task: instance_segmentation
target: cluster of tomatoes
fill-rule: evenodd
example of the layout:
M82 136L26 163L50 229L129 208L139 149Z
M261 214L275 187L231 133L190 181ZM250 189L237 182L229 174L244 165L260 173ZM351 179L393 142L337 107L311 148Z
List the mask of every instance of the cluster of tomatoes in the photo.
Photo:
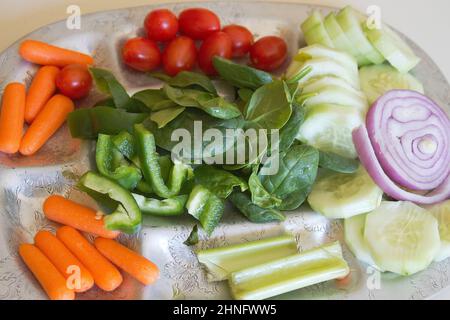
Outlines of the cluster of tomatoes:
M214 56L218 56L229 59L243 57L249 53L252 66L267 71L271 71L277 68L285 61L287 54L287 45L282 38L275 36L266 36L255 42L253 35L245 26L235 25L229 25L221 29L220 18L213 12L203 8L190 8L181 12L177 18L170 10L160 9L152 11L146 16L144 26L148 37L138 37L130 39L126 42L122 50L122 57L125 64L136 70L147 72L158 68L161 64L167 74L173 76L181 71L190 70L195 66L196 62L202 71L209 75L217 74L211 61ZM161 53L158 43L164 44L164 49ZM195 42L201 43L198 49Z

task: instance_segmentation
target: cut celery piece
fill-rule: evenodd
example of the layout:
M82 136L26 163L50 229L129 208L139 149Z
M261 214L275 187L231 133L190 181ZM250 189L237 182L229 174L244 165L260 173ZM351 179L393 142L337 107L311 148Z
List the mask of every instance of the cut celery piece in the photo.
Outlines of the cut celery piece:
M264 299L268 298L315 284L347 276L349 272L349 267L342 255L342 250L338 241L337 242L287 257L262 264L232 273L229 282L233 297L238 300L249 300Z
M383 192L373 181L365 169L361 165L356 172L351 174L335 173L325 174L318 178L313 186L312 190L308 197L308 202L311 208L329 218L337 219L348 218L372 211L380 205L382 198Z
M441 242L440 248L438 252L435 257L435 261L442 261L450 257L450 200L442 203L427 207L428 211L432 213L437 220L438 221L440 238Z
M203 265L206 270L207 280L211 282L225 280L229 278L231 273L269 261L292 255L298 253L297 246L295 239L292 235L285 235L276 237L219 248L210 249L198 251L197 255L199 262Z
M423 94L424 90L423 85L412 75L408 73L402 73L393 67L387 64L382 64L380 65L376 65L363 67L359 70L361 87L364 93L365 93L370 104L374 102L388 91L395 89L404 89L417 91Z
M330 104L324 104L313 106L308 108L304 122L300 128L297 139L322 151L334 153L347 158L356 158L357 154L352 139L352 131L363 123L363 115L358 110L342 106Z
M371 255L378 266L384 270L407 276L423 270L427 268L436 256L440 248L440 238L438 226L438 222L434 216L426 210L410 202L383 202L378 208L367 215L365 227L364 236L369 248Z
M363 31L362 24L367 24L365 23L366 19L365 16L355 10L350 6L348 6L343 9L337 14L336 18L339 24L353 45L357 48L361 55L365 57L374 64L379 64L384 62L384 58L372 44L368 40L365 35Z
M370 29L366 26L364 26L364 32L369 40L386 59L393 66L399 71L403 73L409 72L412 69L420 62L420 58L417 57L407 43L396 33L387 26L383 25L382 29L375 29L377 28Z

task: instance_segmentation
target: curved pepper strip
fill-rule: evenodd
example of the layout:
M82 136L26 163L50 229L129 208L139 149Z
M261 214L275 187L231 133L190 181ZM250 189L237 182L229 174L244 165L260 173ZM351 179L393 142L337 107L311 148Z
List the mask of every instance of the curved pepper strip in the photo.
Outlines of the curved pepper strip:
M113 200L118 202L119 204L114 212L109 215L105 216L104 221L106 228L112 230L118 230L130 234L137 232L142 221L142 215L138 205L130 192L112 180L92 172L86 172L81 178L79 184L86 188L101 194L106 195Z
M145 180L150 183L155 194L162 198L171 198L178 195L185 180L187 179L190 167L182 163L175 163L170 172L168 181L168 185L166 185L158 158L159 158L157 153L155 140L153 134L141 124L139 124L134 126L137 149L141 164L141 169L143 173Z
M113 137L112 138L113 143L115 146L120 152L124 156L128 159L135 165L140 168L140 163L136 148L135 140L133 135L126 131L123 131Z
M99 134L96 149L96 162L98 170L101 174L118 182L120 185L129 190L134 189L139 181L143 178L139 169L130 165L116 147L115 147L111 136L102 134Z
M151 198L147 198L141 195L132 193L132 194L140 209L143 214L147 214L159 216L174 216L183 214L185 209L185 205L187 201L188 197L187 195L182 195L167 199L161 200Z

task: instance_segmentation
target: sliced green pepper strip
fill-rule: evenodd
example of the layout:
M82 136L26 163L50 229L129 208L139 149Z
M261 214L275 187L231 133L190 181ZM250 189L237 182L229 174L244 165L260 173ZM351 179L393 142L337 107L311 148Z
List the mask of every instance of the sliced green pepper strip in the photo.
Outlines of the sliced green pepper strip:
M81 178L79 183L84 187L108 196L113 200L118 202L119 204L115 211L104 218L106 228L112 230L118 230L130 234L137 232L142 221L142 216L138 205L130 192L112 180L92 172L86 172Z
M119 150L121 154L131 161L134 164L138 167L140 167L140 163L137 151L135 140L133 135L126 131L123 131L116 135L112 138L113 143L118 150Z
M187 195L182 195L167 199L161 200L151 198L147 198L141 195L132 193L132 194L140 209L143 214L147 214L159 216L175 216L183 214L185 209L185 205L187 201L188 197Z
M169 176L168 186L165 183L162 170L158 160L158 155L156 151L156 143L153 134L141 124L135 125L135 137L137 145L137 148L141 164L141 169L146 181L150 183L155 194L162 198L170 198L178 195L184 182L187 177L189 167L182 163L177 163L173 166Z
M139 169L131 165L126 161L121 153L114 146L111 136L102 134L99 133L96 150L96 162L99 172L103 175L117 181L120 185L129 190L134 189L142 177Z
M152 194L153 192L153 190L150 184L143 180L142 180L140 181L139 181L135 189L136 190L141 193L148 194Z

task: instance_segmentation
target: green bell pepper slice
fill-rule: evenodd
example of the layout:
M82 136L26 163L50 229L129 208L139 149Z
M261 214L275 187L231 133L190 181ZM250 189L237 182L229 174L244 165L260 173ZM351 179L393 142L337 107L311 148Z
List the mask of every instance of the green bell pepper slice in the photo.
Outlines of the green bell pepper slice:
M113 143L123 156L130 160L135 165L140 168L140 163L135 142L134 136L127 131L123 131L113 137L112 138Z
M187 195L182 195L167 199L160 200L151 198L147 198L141 195L132 193L132 194L138 205L140 209L143 214L148 214L158 216L175 216L183 214L185 210L185 205L187 201L188 197Z
M129 164L120 152L114 145L111 136L102 134L99 134L96 149L96 163L98 170L101 174L118 182L120 185L129 190L134 189L139 181L143 178L139 169Z
M80 179L79 184L85 188L89 189L98 193L106 195L113 200L118 202L119 204L114 212L104 217L104 221L106 228L112 230L118 230L130 234L136 233L138 231L142 221L142 215L138 205L130 192L114 181L108 178L92 172L87 172Z

